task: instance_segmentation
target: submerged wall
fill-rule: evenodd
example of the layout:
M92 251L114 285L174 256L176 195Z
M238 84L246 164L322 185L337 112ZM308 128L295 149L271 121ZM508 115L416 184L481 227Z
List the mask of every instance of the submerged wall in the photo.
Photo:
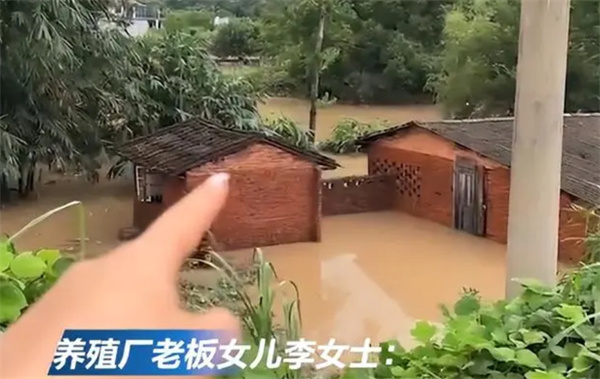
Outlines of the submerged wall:
M393 207L397 210L453 227L453 188L454 162L458 156L467 157L476 161L484 176L485 237L503 244L507 242L508 213L510 182L510 172L509 168L425 130L416 128L375 142L369 148L369 174L374 175L391 175L394 181ZM584 253L583 239L585 235L586 228L581 216L574 213L570 208L573 199L563 191L561 198L559 237L559 259L564 262L581 260Z
M230 173L229 192L227 203L218 216L211 228L221 250L230 250L302 242L318 241L320 237L320 200L319 195L320 171L314 164L267 144L257 143L239 152L187 172L187 189L190 190L199 185L214 172L224 171Z
M393 178L387 175L368 175L366 176L353 176L322 180L321 186L322 200L322 215L337 215L381 211L391 209L393 204Z

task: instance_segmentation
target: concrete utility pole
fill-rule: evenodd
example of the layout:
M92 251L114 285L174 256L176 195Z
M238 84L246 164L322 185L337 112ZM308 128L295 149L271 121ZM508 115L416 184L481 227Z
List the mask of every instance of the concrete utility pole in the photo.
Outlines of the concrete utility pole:
M513 282L512 278L525 278L536 279L548 285L554 285L556 281L558 241L560 187L563 125L570 0L521 0L521 12L515 107L515 121L513 138L509 211L506 295L511 299L520 293L520 286Z

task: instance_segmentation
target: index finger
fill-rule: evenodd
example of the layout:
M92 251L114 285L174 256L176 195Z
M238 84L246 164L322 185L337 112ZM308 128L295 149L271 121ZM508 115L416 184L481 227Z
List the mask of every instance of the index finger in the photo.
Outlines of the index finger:
M138 239L135 243L143 255L145 262L155 264L163 271L166 267L173 275L177 273L182 263L199 244L203 236L225 203L228 191L229 174L225 173L218 173L208 178L205 182L164 212Z

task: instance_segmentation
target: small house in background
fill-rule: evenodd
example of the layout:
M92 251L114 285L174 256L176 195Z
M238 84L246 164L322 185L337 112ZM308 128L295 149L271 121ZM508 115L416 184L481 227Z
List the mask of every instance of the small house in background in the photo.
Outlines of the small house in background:
M393 208L503 243L507 241L511 151L513 131L513 118L447 121L425 123L411 122L366 136L358 143L367 149L369 175L383 174L393 179ZM572 203L584 206L600 206L600 114L580 115L565 115L562 166L562 183L559 240L559 260L564 261L579 261L585 252L581 240L586 234L586 223L582 216L570 211Z
M164 211L212 174L218 172L227 172L231 175L229 200L212 226L211 230L221 249L225 250L320 240L321 196L321 169L333 169L339 166L335 161L311 150L301 150L282 141L256 133L225 129L200 119L192 119L132 140L120 148L120 154L135 164L135 197L133 203L133 222L136 229L143 230Z
M218 27L220 26L229 24L230 20L230 18L228 17L222 17L216 16L213 21L213 23L214 27Z

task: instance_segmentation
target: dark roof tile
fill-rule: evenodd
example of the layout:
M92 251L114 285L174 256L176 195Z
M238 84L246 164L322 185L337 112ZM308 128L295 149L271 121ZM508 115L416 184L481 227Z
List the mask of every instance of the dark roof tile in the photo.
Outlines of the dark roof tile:
M266 135L256 132L241 131L224 128L208 121L198 118L195 118L161 129L153 133L133 139L119 147L119 154L135 163L148 169L171 175L180 175L192 168L200 166L214 159L237 152L256 142L264 142L314 163L326 169L332 169L340 167L334 160L315 151L300 149L276 137Z
M595 205L600 204L600 114L574 114L564 116L563 150L562 163L562 189L569 194ZM360 146L365 146L372 142L384 137L393 135L414 126L422 127L447 139L507 166L510 166L514 118L499 118L497 119L458 120L450 120L434 122L412 122L367 135L359 141Z

